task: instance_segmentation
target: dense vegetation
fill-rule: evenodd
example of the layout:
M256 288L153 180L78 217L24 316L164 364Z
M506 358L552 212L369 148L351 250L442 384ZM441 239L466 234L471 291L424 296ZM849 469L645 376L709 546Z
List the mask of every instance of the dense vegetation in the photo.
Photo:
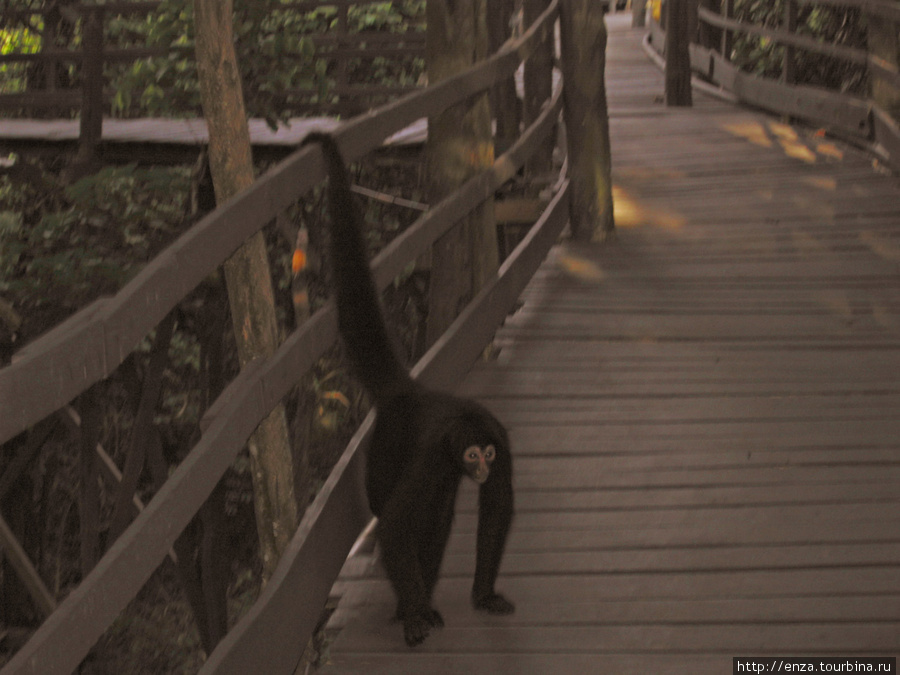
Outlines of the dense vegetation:
M866 21L859 9L822 5L798 3L797 34L818 39L826 43L866 49ZM795 53L795 82L861 95L865 94L866 81L865 68L837 59L797 49ZM769 77L781 77L785 48L764 37L742 35L735 41L732 59L746 70ZM774 28L783 26L785 11L785 0L735 0L735 18L750 23Z
M280 0L235 0L234 36L249 115L274 120L335 103L334 87L337 67L330 57L332 46L315 47L312 36L333 33L338 29L338 8L326 5L311 11L299 11ZM164 55L105 65L107 88L114 92L107 114L117 117L182 116L201 114L194 55L192 4L189 0L161 0L158 10L145 14L112 15L105 22L106 49L148 48L163 51ZM55 13L45 19L37 15L4 21L4 29L0 31L0 53L34 53L42 50L44 35L55 35L55 47L69 51L80 48L80 26ZM424 30L424 0L405 0L401 2L379 2L350 6L346 24L349 32L393 33L399 35ZM393 56L353 57L345 64L346 76L349 83L415 85L424 70L423 58L413 55ZM47 74L41 64L0 64L0 93L13 93L44 86ZM58 65L54 76L61 85L78 82L79 68L73 61ZM44 6L40 0L21 3L34 9Z

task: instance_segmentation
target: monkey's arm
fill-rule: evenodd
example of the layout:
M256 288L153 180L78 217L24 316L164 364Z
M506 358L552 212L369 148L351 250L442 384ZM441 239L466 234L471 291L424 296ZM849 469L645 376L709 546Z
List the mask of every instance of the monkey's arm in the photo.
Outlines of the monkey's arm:
M480 489L476 568L472 593L472 600L475 608L494 614L508 614L513 612L515 608L511 602L495 591L494 585L497 577L514 511L511 471L507 463L501 466L496 466L488 480Z

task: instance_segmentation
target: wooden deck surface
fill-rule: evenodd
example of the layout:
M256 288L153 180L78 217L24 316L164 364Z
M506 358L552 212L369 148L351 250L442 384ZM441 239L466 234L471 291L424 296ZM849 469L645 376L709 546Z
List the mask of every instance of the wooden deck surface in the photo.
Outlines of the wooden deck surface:
M405 647L389 587L371 557L351 558L335 591L342 597L331 624L337 633L326 672L378 674L731 673L733 655L899 655L900 638L900 182L874 167L872 157L779 121L697 95L693 110L670 111L655 102L664 84L626 23L613 19L608 67L619 239L605 246L562 245L554 251L523 296L523 305L498 334L499 360L476 367L461 390L484 401L512 431L518 509L498 587L518 604L515 615L495 618L473 613L468 600L474 563L475 489L465 485L435 602L447 622L418 649Z

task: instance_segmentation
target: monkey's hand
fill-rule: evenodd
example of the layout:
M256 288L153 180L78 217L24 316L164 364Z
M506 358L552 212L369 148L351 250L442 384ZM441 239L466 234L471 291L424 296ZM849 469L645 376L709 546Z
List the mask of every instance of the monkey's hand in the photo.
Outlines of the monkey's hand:
M490 614L497 615L504 615L513 613L516 610L514 604L501 595L502 594L492 593L479 596L473 594L472 601L476 610L486 611Z

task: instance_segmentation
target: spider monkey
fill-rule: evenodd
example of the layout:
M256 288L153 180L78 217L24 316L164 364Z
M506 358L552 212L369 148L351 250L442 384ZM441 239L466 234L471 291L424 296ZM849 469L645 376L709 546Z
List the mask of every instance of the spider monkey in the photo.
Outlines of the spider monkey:
M310 133L301 144L320 143L329 176L328 198L332 228L330 255L338 312L339 329L354 372L372 397L378 412L367 456L366 489L371 510L379 519L376 535L380 544L382 561L397 598L397 617L403 624L405 641L410 647L421 643L434 628L443 626L443 618L432 606L432 597L451 527L459 483L465 474L480 485L476 567L471 598L475 608L493 614L512 614L515 606L494 588L513 512L512 463L506 430L489 411L474 401L430 390L412 379L393 349L369 266L362 230L363 218L352 198L347 170L336 142L328 134Z

